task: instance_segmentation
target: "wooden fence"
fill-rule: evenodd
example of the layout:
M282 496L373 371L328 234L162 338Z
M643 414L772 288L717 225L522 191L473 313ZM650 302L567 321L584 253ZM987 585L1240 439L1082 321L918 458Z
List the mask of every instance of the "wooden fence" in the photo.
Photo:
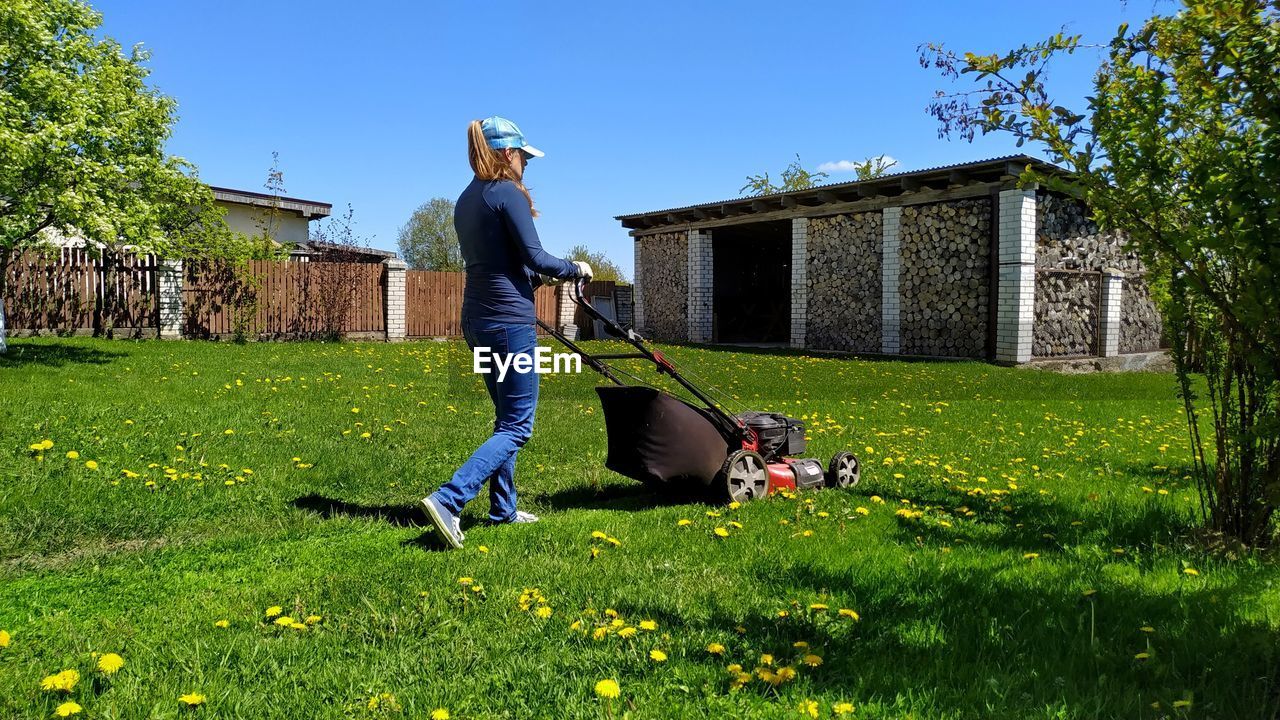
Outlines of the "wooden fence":
M4 297L7 327L16 334L47 332L99 334L110 327L123 336L262 339L346 337L388 339L462 336L461 312L465 273L407 270L369 263L255 261L239 264L188 260L180 264L162 265L152 256L118 256L113 260L94 259L84 249L64 248L52 255L29 253L10 260ZM535 316L552 327L575 323L590 338L593 324L580 308L561 308L562 287L541 287L534 292ZM396 296L388 307L388 277L393 273L404 273L403 326L394 321L388 329L388 309L397 314L399 283L389 284ZM585 295L618 297L611 280L588 283ZM104 303L106 287L113 287L117 303Z
M7 328L16 334L47 332L73 334L112 332L126 336L155 335L157 326L158 296L155 281L156 259L152 256L119 255L95 258L84 249L67 247L50 254L34 252L23 253L11 259L6 272L4 298Z
M411 338L462 336L460 316L465 282L465 273L410 270L406 272L406 300L405 304L407 336ZM557 324L558 301L557 289L553 287L539 287L534 293L535 315L552 327Z
M381 264L312 262L301 263L256 260L239 265L211 262L187 262L183 284L184 336L198 338L246 336L251 338L320 337L336 334L352 337L366 337L385 332L384 269Z

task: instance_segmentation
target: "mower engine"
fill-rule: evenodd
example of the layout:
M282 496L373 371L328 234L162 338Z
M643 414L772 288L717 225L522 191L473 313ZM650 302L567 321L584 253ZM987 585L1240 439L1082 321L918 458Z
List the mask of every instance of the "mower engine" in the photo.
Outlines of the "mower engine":
M734 418L745 426L749 439L743 441L743 449L730 454L722 471L731 497L736 500L749 499L784 490L802 490L823 487L849 487L859 482L860 470L856 457L848 452L837 453L825 469L819 459L792 457L806 452L805 427L800 420L776 413L746 412Z

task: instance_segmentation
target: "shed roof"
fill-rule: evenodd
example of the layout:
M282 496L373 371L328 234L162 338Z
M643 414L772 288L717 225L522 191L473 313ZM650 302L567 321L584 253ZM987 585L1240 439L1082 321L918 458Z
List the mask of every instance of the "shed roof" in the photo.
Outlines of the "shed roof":
M944 188L1011 178L1020 175L1028 165L1045 174L1069 175L1069 171L1057 165L1023 154L1018 154L970 162L884 175L873 179L821 185L801 190L725 200L662 210L615 216L628 229L641 229L725 217L777 211L787 208L812 207L880 196L892 196L927 188Z
M258 207L270 208L278 202L277 207L281 210L295 213L304 218L311 219L327 217L331 214L332 204L282 196L275 196L263 193L214 186L210 186L216 201Z

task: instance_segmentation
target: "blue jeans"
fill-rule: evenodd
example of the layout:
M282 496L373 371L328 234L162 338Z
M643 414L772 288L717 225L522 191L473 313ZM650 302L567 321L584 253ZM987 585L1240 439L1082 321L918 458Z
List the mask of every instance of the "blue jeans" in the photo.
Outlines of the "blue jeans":
M495 409L495 420L493 433L454 474L451 480L436 491L433 496L447 509L456 515L460 513L464 505L476 497L485 481L489 482L490 498L490 522L499 523L508 522L515 518L517 493L514 481L514 473L518 451L531 437L538 395L539 377L536 372L519 373L509 367L501 383L494 362L489 362L492 372L482 375ZM476 322L464 318L463 325L464 336L470 348L488 347L491 355L507 355L513 353L533 353L537 344L534 324L512 324Z

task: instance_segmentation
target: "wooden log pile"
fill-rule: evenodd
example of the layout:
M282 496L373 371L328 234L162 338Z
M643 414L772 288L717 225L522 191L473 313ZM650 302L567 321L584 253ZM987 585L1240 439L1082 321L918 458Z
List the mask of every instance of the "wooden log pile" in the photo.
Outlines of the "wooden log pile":
M1121 318L1119 342L1119 353L1149 352L1160 348L1163 328L1161 318L1147 286L1140 278L1125 278L1121 294Z
M1087 274L1040 272L1037 276L1032 354L1036 357L1052 357L1094 355L1097 347L1099 290L1100 276Z
M877 353L881 347L881 212L867 212L811 219L808 228L806 264L808 289L806 343L811 348Z
M1036 263L1037 269L1066 269L1096 271L1113 268L1123 271L1127 276L1145 273L1145 269L1135 248L1128 246L1124 234L1117 232L1101 232L1096 224L1089 218L1086 206L1077 200L1054 194L1042 193L1037 196L1037 244Z
M1096 311L1097 294L1071 293L1061 287L1062 275L1042 272L1046 270L1079 270L1096 272L1112 267L1124 272L1119 339L1119 353L1150 351L1159 348L1162 331L1162 319L1146 285L1145 268L1136 249L1127 243L1127 237L1121 232L1101 232L1083 203L1072 198L1050 193L1039 193L1037 197L1036 308L1033 354L1041 357L1090 353L1094 350L1079 350L1084 340L1084 332L1072 318L1089 317ZM1051 322L1051 326L1041 327L1041 322ZM1096 325L1088 332L1096 332Z
M991 222L990 199L978 199L905 207L901 216L900 243L900 338L902 353L939 356L984 357L986 352Z
M637 239L635 246L635 264L636 284L640 289L640 300L643 304L644 327L640 330L656 340L673 341L688 341L688 239L685 231L642 236Z

